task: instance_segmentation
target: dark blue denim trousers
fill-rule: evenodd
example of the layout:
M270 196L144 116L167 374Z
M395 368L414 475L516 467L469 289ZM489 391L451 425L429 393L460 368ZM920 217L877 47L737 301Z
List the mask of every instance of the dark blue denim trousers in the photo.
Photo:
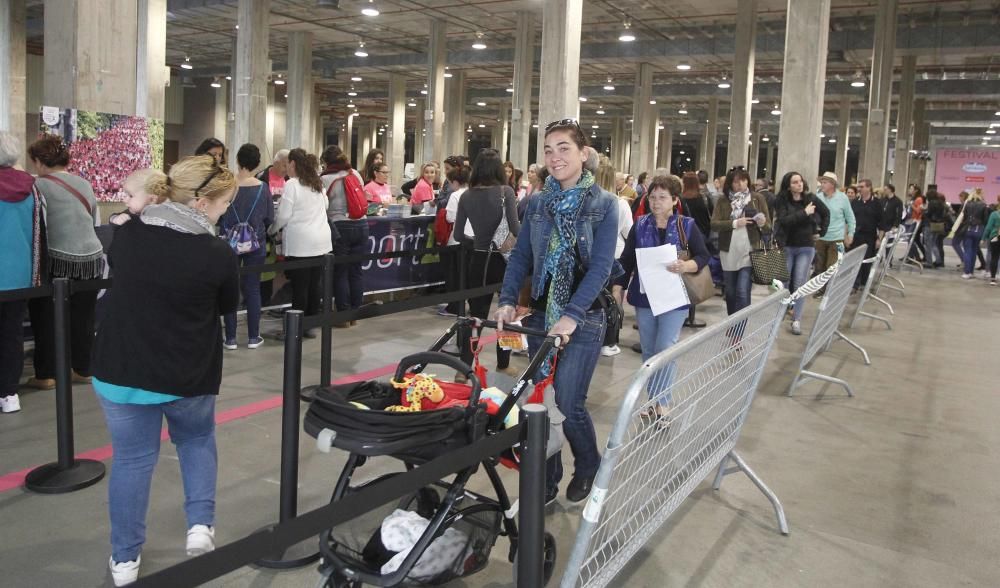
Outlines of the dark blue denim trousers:
M574 457L574 477L593 477L599 468L601 457L592 420L586 408L586 402L591 380L597 365L606 327L606 318L603 309L587 312L586 320L577 326L565 348L560 352L553 384L556 404L565 417L563 431ZM557 487L562 477L563 471L560 451L548 459L546 471L547 490L551 491ZM537 311L521 321L526 328L544 330L544 314ZM543 341L540 337L529 337L529 354L533 357Z
M334 289L335 307L337 311L359 308L362 304L364 292L362 262L344 264L335 264L334 269ZM369 227L366 219L354 220L336 221L335 225L340 237L334 242L334 256L342 256L369 253L368 241L369 237Z
M241 292L247 312L247 324L249 340L259 337L259 328L262 304L259 273L247 273L240 276ZM263 265L267 256L263 247L256 252L237 256L241 267L246 267ZM236 338L237 317L235 312L224 315L225 339L229 342L234 342Z
M727 314L731 315L750 305L751 301L752 275L752 268L748 266L735 271L724 271L723 274L725 290L725 297L727 309Z

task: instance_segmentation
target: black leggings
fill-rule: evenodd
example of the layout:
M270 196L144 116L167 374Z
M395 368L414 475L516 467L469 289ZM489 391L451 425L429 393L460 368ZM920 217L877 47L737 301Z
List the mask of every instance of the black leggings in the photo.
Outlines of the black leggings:
M1000 238L996 241L990 241L988 245L990 249L990 259L989 268L992 280L996 278L998 266L998 261L1000 261Z
M323 270L322 263L316 266L298 269L286 270L286 275L291 283L292 291L292 309L303 311L306 317L318 314L320 309L321 287L321 281ZM311 260L322 261L323 256L313 257L286 257L286 261L298 261Z
M476 250L472 252L468 259L467 276L467 287L473 288L502 282L506 269L506 260L498 253L491 253ZM468 303L470 316L482 319L488 319L493 297L493 293L469 299ZM501 349L498 343L496 347L498 369L504 369L509 366L510 356L510 351ZM463 360L471 365L472 359L472 350L466 337L461 337L459 345L462 352L461 356Z
M23 370L23 323L26 307L26 300L14 300L0 303L0 398L17 394L18 387Z
M90 376L91 352L95 335L95 309L97 297L97 291L74 293L70 298L69 306L70 314L70 322L71 368L82 376ZM33 365L36 379L54 379L56 375L54 306L51 298L37 298L29 301L28 305L35 345Z

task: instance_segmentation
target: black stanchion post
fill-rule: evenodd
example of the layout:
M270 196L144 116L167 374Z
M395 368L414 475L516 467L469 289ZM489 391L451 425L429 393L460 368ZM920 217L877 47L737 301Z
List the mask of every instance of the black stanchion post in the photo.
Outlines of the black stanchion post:
M696 329L703 328L706 326L706 322L696 320L696 305L690 305L689 309L689 313L683 325L684 327Z
M544 586L544 570L546 563L546 554L544 522L546 465L546 448L548 441L549 420L546 406L538 404L530 404L521 409L525 433L521 442L521 451L519 493L519 536L516 569L518 587L535 588Z
M285 312L284 325L285 338L284 345L283 394L281 448L279 515L279 523L295 518L297 513L298 451L299 442L302 345L302 311L292 311ZM304 542L289 547L257 562L262 567L276 569L288 569L304 566L317 560L320 556L313 546Z
M332 358L332 324L331 319L333 311L333 287L334 257L332 253L323 255L322 294L322 302L321 315L324 321L321 330L321 356L320 379L318 384L307 386L301 389L300 397L303 401L311 402L317 390L330 385L332 378L331 370Z
M57 278L53 283L56 379L56 409L58 461L40 466L28 473L25 480L25 488L34 492L51 494L71 492L93 485L105 476L105 465L98 460L75 460L72 390L70 327L70 281L64 278Z

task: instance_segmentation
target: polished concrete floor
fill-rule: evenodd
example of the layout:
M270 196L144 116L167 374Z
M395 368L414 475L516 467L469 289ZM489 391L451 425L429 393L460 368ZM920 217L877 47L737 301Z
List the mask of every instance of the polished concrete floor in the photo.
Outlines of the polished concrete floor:
M788 537L776 533L771 507L746 478L731 475L718 493L703 483L612 584L616 586L999 586L1000 580L1000 401L997 360L1000 290L981 279L961 281L956 271L935 270L920 275L903 271L907 296L884 292L896 309L892 330L866 319L848 334L869 350L873 364L865 367L858 353L840 341L814 362L815 370L850 380L857 397L848 399L841 388L815 381L802 385L791 399L784 395L806 340L782 329L737 449L783 501L792 531ZM0 493L0 568L5 586L108 586L107 480L89 488L65 495L36 495L17 488ZM219 425L218 543L232 542L277 519L280 409L269 409ZM380 368L426 346L449 323L427 309L363 322L353 329L335 331L334 378ZM174 449L165 442L153 485L142 571L147 574L183 560L184 525L180 478ZM54 400L52 392L24 392L22 413L0 416L0 477L55 459ZM264 348L227 352L218 413L275 398L280 392L282 351L270 339ZM626 346L638 339L629 319L623 333L623 353L600 360L589 402L603 444L628 381L641 362ZM317 508L328 499L344 455L317 453L311 437L302 435L299 511ZM100 410L90 387L75 388L76 453L99 450L109 442ZM283 587L316 585L315 565L279 573L247 567L212 582L211 586ZM582 510L562 503L550 511L546 524L559 540L561 574ZM451 585L475 587L513 586L503 538L484 572ZM319 343L307 340L304 383L318 380ZM717 322L725 312L718 297L704 305L700 318ZM804 327L809 328L817 306L810 298ZM515 494L516 475L503 474Z

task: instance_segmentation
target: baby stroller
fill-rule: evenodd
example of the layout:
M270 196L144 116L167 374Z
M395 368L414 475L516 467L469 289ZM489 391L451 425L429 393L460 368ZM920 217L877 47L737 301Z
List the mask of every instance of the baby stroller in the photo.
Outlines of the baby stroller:
M401 461L407 470L501 430L517 410L517 402L559 339L548 337L504 400L492 395L488 411L482 392L483 371L476 355L475 368L439 350L458 333L471 329L496 328L495 322L461 317L428 350L405 357L399 362L391 385L373 380L319 389L304 419L304 431L320 440L321 450L328 445L350 452L333 492L331 503L404 472L390 473L352 487L357 470L373 457L388 456ZM517 454L510 450L481 462L496 498L466 490L466 485L480 465L460 470L451 481L440 480L398 501L323 532L320 537L322 588L357 588L365 584L384 587L439 585L483 570L498 536L507 536L509 543L508 561L515 563L519 539L514 510L497 470L498 462L515 468ZM445 400L417 394L413 391L431 378L422 371L434 364L446 366L466 376L468 384L433 381L437 386L448 390ZM556 549L554 536L544 533L544 577L547 583L555 567ZM505 330L535 336L546 336L543 332L505 325ZM538 397L550 380L544 380L527 400L542 402ZM398 408L409 400L410 407ZM428 401L434 408L426 411Z

